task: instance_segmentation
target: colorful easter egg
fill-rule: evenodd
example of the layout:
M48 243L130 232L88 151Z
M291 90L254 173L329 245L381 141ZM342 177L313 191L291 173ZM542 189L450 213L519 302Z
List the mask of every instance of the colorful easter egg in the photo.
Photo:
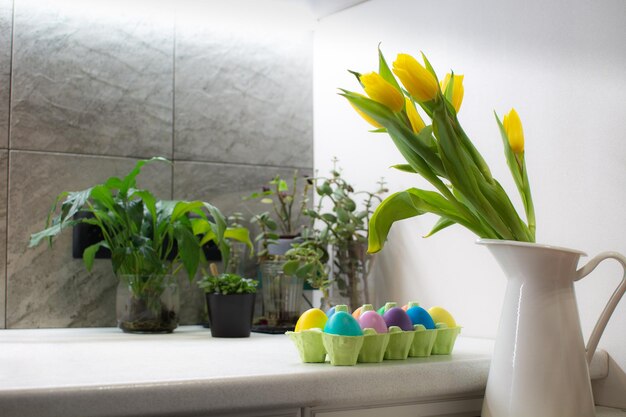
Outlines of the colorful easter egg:
M359 336L364 335L357 320L348 313L343 311L337 311L329 318L325 325L324 330L325 333L345 336Z
M369 328L374 330L378 333L387 333L387 325L385 321L381 315L374 311L366 311L359 317L358 321L361 328L364 329Z
M323 329L328 319L325 313L321 310L317 308L313 308L306 311L301 315L296 324L295 328L295 332L316 328Z
M336 310L335 306L334 306L330 308L326 311L326 314L329 319L332 315L334 315Z
M407 314L410 318L413 325L421 324L427 329L435 329L435 323L430 314L423 308L418 306L414 306L407 309Z
M358 319L361 313L362 307L360 307L353 311L352 316L356 319Z
M385 312L383 316L384 320L388 326L386 327L396 326L405 331L413 331L413 325L411 320L405 311L398 307L393 307Z
M441 307L433 307L428 310L428 312L435 323L442 323L446 324L448 328L453 328L457 327L456 321L453 317L448 311Z

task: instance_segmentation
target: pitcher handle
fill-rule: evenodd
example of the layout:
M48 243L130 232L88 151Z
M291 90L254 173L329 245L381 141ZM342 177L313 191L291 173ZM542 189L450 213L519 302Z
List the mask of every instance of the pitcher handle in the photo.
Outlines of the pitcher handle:
M606 259L615 259L621 264L624 270L624 275L620 284L612 295L600 316L595 326L587 343L586 350L586 355L587 363L590 364L602 334L611 316L623 295L626 293L626 257L616 252L603 252L592 259L585 265L576 271L576 282L586 276L596 268L600 262Z

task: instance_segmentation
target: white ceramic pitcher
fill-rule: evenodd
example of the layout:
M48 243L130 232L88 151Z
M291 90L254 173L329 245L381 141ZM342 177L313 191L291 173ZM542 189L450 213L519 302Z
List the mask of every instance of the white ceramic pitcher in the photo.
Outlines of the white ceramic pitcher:
M509 241L480 239L477 243L488 247L505 273L508 281L482 412L482 417L595 417L594 404L588 367L601 335L612 313L626 290L626 257L614 252L601 253L578 270L579 257L587 255L580 251L538 244ZM624 278L604 309L592 333L585 349L574 291L574 282L586 276L604 259L615 258L625 270Z

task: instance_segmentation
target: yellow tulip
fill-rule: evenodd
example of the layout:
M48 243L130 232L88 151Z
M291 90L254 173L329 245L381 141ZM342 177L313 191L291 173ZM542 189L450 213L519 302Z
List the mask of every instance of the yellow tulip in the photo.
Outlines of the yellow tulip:
M452 104L458 114L460 109L464 94L463 80L464 76L455 74L454 77L454 82L452 94ZM447 73L445 77L441 84L441 88L444 94L446 90L451 78L451 74Z
M504 116L503 122L503 126L508 138L509 143L512 150L515 154L517 154L524 152L524 135L521 121L518 114L515 109L511 109L509 113Z
M362 118L370 124L376 128L381 128L382 126L372 118L365 113L355 105L351 102L350 103L351 105Z
M393 64L393 72L401 81L404 86L417 102L424 102L432 100L436 97L439 90L436 78L423 66L414 58L407 54L398 54L396 61Z
M396 113L402 110L404 106L404 97L401 92L397 90L394 86L385 80L382 76L374 72L367 74L361 75L360 79L366 93L371 99L380 103L386 106Z
M407 115L411 125L413 132L417 134L426 126L423 120L420 116L410 99L406 98L406 109Z

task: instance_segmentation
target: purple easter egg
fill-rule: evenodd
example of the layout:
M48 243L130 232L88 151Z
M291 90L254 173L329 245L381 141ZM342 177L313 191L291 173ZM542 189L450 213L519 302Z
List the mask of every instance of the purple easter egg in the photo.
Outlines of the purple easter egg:
M366 311L360 315L358 320L359 324L362 329L369 328L374 329L378 333L387 333L387 326L382 316L380 316L377 312L373 311Z
M411 319L403 309L398 307L393 307L385 312L383 318L386 323L387 327L394 326L400 327L401 330L406 331L413 331L413 325Z

